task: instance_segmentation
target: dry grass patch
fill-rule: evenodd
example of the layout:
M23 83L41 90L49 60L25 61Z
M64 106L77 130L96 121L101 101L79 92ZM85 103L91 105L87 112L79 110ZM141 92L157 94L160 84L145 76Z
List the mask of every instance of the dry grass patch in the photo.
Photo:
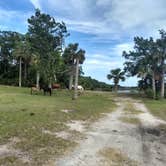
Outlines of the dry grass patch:
M7 156L3 158L0 158L0 162L1 166L29 166L29 163L27 162L23 162L22 160L15 156Z
M142 113L143 113L143 112L135 108L133 104L131 103L126 103L125 109L124 109L126 114L131 114L136 115Z
M125 123L134 124L136 125L141 124L140 120L138 118L134 117L120 117L119 119L123 122Z
M105 148L105 149L99 152L99 154L106 160L106 164L107 162L109 166L114 166L112 165L121 166L136 166L138 165L137 162L132 160L127 156L120 151L120 150L112 148Z

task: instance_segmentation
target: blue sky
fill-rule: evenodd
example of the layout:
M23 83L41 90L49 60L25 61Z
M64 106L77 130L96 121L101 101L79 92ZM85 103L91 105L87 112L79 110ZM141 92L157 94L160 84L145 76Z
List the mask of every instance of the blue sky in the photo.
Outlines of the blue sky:
M0 30L8 30L17 31L23 33L27 32L27 19L34 13L34 9L38 8L44 12L48 13L52 16L54 16L57 21L64 21L66 24L71 35L67 38L66 43L73 42L78 42L81 48L86 49L86 60L83 66L84 74L105 82L112 83L106 79L106 76L110 70L118 67L123 68L124 60L121 55L123 50L130 51L133 47L133 37L136 36L150 37L151 36L155 38L158 37L158 29L166 29L166 0L93 0L0 0ZM119 84L123 85L132 86L137 84L137 78L129 78L124 82Z

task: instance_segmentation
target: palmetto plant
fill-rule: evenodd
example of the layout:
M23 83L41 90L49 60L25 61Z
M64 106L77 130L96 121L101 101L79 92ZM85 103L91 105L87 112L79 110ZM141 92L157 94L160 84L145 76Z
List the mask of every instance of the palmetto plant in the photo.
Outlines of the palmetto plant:
M116 93L118 89L119 80L120 81L125 81L125 73L123 70L122 72L120 68L116 68L118 69L114 69L109 72L111 73L107 75L107 77L110 81L112 79L114 83L115 91Z

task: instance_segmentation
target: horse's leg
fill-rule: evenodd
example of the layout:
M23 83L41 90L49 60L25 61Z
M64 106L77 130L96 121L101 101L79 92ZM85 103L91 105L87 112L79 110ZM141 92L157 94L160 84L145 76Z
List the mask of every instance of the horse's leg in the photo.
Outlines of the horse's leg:
M50 97L52 94L52 92L50 88Z

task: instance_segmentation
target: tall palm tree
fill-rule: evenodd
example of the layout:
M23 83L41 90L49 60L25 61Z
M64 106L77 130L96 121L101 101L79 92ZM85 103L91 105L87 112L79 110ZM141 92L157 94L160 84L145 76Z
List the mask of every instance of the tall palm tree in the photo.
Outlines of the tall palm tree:
M63 54L62 55L63 58L68 70L69 80L69 90L73 89L72 88L74 75L74 57L76 50L77 52L78 44L69 44L65 49Z
M16 44L15 48L13 52L14 57L16 57L16 59L19 59L19 87L21 87L22 83L22 64L24 61L24 78L26 78L27 70L27 63L29 63L31 58L30 44L29 46L28 42L24 41L18 41Z
M85 58L85 51L81 49L79 51L78 49L78 45L79 47L78 43L74 43L76 44L69 44L68 47L66 47L62 56L66 65L68 69L69 81L69 89L71 90L72 88L74 76L79 75L76 73L79 73L79 68L79 64L82 64L84 62ZM77 69L78 71L76 71Z
M81 49L74 55L76 67L75 80L74 91L75 89L74 94L74 99L77 99L78 95L77 89L78 87L78 83L79 69L79 64L82 64L84 62L85 58L85 51Z
M24 56L24 52L23 43L22 42L18 42L17 41L16 46L13 52L14 57L17 57L15 58L19 60L19 87L23 86L22 85L22 59Z
M163 30L158 31L160 32L161 38L157 40L158 47L160 59L161 64L160 62L161 81L161 98L164 98L165 88L165 78L166 66L165 62L166 58L166 32Z
M114 83L115 91L116 93L118 89L118 87L119 81L122 80L120 81L125 81L125 73L123 70L122 72L120 68L116 68L118 69L114 69L109 72L111 73L107 75L107 77L110 81L112 79Z
M40 74L40 69L39 71L40 67L40 61L39 56L36 52L35 55L33 52L32 57L31 64L35 67L36 71L36 87L39 88L40 84L39 86Z

